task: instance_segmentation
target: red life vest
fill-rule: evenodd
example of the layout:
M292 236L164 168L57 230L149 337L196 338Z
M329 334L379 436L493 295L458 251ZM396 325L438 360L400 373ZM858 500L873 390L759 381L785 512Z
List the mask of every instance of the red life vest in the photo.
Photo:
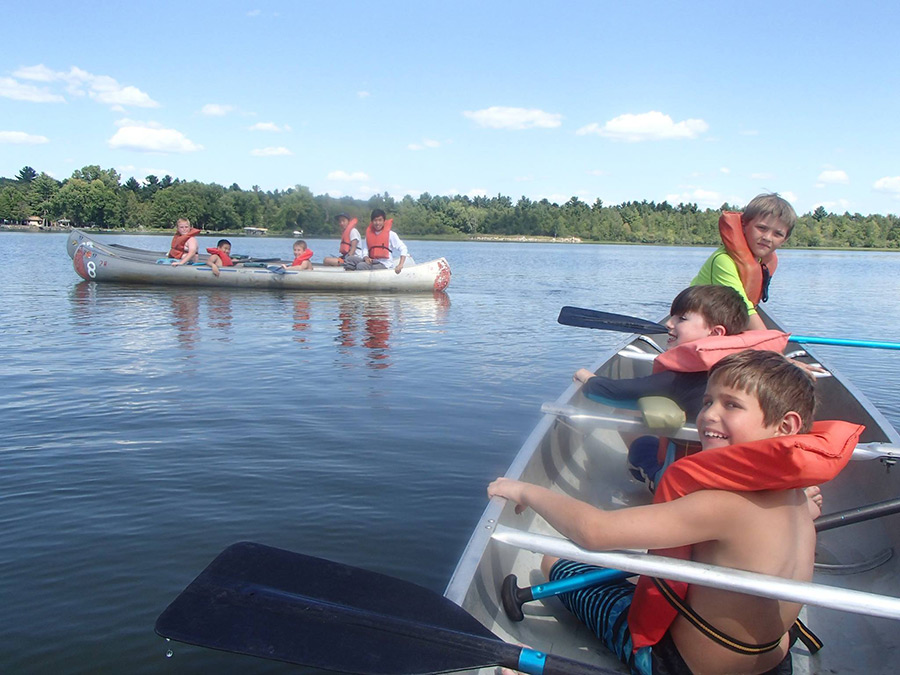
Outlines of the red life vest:
M724 247L736 265L742 284L749 300L755 305L759 303L765 293L763 268L771 278L777 268L777 256L774 251L760 260L756 259L748 246L742 225L740 212L723 212L718 223L720 236Z
M189 239L201 233L201 230L192 227L187 234L177 234L173 236L170 249L167 255L170 258L181 259L186 251L186 244Z
M304 261L309 260L313 255L313 250L307 249L302 253L296 257L292 263L292 266L297 266L301 265Z
M341 256L347 255L351 248L351 241L350 236L353 229L358 222L358 218L354 218L348 222L348 226L343 230L342 237L339 248L339 252Z
M206 251L211 255L218 255L221 260L221 266L233 266L234 264L229 255L220 249L218 248L207 248Z
M371 223L367 226L366 235L368 257L375 259L387 259L391 258L391 249L389 243L389 237L392 225L392 219L385 221L384 226L380 232L376 233Z
M654 497L654 503L667 502L699 490L716 489L735 491L779 490L805 488L833 479L848 463L864 427L844 421L822 421L814 423L810 434L779 437L704 451L679 460L670 466L663 475ZM677 613L648 577L641 576L629 611L628 622L635 650L656 644L667 632ZM680 559L691 559L692 546L687 546L650 552ZM670 585L682 599L687 595L688 583L668 581Z
M680 372L702 372L707 371L720 360L726 356L750 349L755 350L767 350L782 353L789 339L789 335L776 330L749 330L736 335L711 336L676 346L657 356L653 364L653 372L669 371Z

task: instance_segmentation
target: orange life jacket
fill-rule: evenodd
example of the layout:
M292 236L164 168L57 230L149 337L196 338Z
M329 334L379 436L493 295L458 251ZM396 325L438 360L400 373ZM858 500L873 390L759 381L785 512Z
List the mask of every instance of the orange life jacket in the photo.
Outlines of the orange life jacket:
M707 372L719 361L728 355L747 350L767 350L783 353L789 339L789 335L776 330L750 330L735 335L711 336L676 346L657 356L653 364L653 372L671 371L684 373ZM677 460L700 450L700 443L692 441L676 441L674 458ZM665 463L669 448L670 438L660 437L657 458L660 465Z
M368 257L375 259L387 259L391 258L391 249L389 243L389 238L392 225L392 219L385 221L384 226L380 232L376 233L371 223L367 226L366 235Z
M292 263L292 266L297 266L301 265L304 261L309 260L313 255L313 250L307 249L302 253L296 257Z
M348 222L348 226L343 230L342 237L339 248L339 254L342 256L346 255L351 250L351 241L350 236L353 229L359 220L354 218Z
M848 463L864 427L844 421L821 421L813 424L811 433L778 437L743 444L708 450L681 459L670 466L664 474L654 496L654 503L667 502L702 489L719 489L733 491L782 490L808 487L833 479ZM649 578L641 576L629 611L628 622L635 650L656 644L667 632L677 613ZM692 546L650 552L680 559L691 559ZM686 598L688 583L668 581L670 585L681 598Z
M777 256L774 251L760 260L756 259L748 246L742 225L740 212L723 212L718 223L720 236L724 247L736 265L742 284L749 300L755 305L767 298L768 279L774 274L777 266Z
M228 254L218 248L207 248L206 251L211 255L218 255L221 260L222 266L233 266L234 264L232 260Z
M187 234L177 234L173 236L169 252L167 254L169 258L181 259L186 251L186 244L189 239L201 233L201 230L192 227Z
M702 372L707 371L720 360L726 356L750 349L755 350L766 350L783 353L789 339L789 334L773 330L750 330L735 335L711 336L676 346L657 356L653 363L653 372L669 371L680 372Z

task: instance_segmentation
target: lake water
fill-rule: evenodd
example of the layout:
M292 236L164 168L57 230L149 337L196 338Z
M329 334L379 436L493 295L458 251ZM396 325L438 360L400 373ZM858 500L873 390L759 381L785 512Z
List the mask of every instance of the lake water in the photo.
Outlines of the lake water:
M99 286L79 280L66 253L64 234L1 233L0 345L3 363L0 487L0 673L97 673L287 672L280 664L166 643L152 633L156 616L223 548L238 540L251 540L384 572L442 591L486 502L486 483L505 469L540 416L540 403L557 399L578 367L590 366L623 335L561 326L555 320L561 305L575 305L657 319L665 314L672 297L688 283L711 249L548 244L407 242L418 261L445 255L454 273L447 295L407 297ZM767 308L786 328L808 335L896 340L900 332L900 253L784 251ZM816 352L867 394L895 426L900 426L900 353L822 346ZM235 252L263 257L290 256L291 239L233 238ZM120 235L107 240L164 251L168 238ZM336 242L308 241L317 258L333 253Z

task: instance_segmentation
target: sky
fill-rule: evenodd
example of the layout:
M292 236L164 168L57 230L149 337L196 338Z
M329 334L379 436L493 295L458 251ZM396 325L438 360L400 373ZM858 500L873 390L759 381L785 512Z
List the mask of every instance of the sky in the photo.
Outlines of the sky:
M116 169L124 180L152 175L269 190L305 185L315 193L366 199L376 193L489 196L616 204L631 200L698 204L702 209L744 205L760 192L779 192L803 215L821 205L831 212L898 214L900 204L900 5L881 1L633 2L430 1L400 2L303 1L80 3L49 1L9 3L4 9L4 48L0 57L0 176L12 178L26 165L61 180L87 164Z

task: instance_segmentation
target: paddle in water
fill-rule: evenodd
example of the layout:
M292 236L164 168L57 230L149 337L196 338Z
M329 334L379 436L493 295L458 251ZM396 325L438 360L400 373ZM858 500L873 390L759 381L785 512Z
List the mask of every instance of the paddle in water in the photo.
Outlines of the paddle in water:
M340 672L379 675L441 673L499 665L532 674L611 675L617 672L507 643L501 640L455 603L425 588L395 578L326 560L245 541L226 548L169 606L157 620L155 630L161 636L185 643Z
M653 334L667 333L667 329L664 325L640 318L583 308L565 306L561 309L558 319L558 323L571 326L608 330L630 333ZM887 349L900 349L900 343L880 341L839 338L816 337L791 334L791 340L800 343Z
M508 618L514 621L521 621L525 618L521 606L527 602L554 596L592 586L610 583L637 575L632 573L603 568L564 579L522 588L517 585L517 577L513 573L507 576L501 584L501 603ZM888 500L838 512L821 517L814 522L817 533L890 515L900 513L900 498Z

